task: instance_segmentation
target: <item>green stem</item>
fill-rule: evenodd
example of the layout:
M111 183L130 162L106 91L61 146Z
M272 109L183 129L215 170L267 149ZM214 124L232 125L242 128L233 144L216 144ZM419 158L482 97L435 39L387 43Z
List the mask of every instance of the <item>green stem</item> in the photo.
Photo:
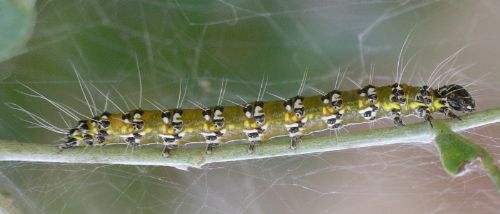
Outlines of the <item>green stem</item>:
M235 161L240 160L257 159L302 154L308 154L352 148L412 142L431 142L436 133L426 121L397 128L385 128L340 134L338 137L328 132L304 137L297 150L289 150L289 138L276 139L257 146L253 154L246 154L247 143L224 145L217 147L211 155L205 154L205 147L185 148L179 148L172 150L170 158L161 157L162 146L146 146L135 150L122 145L117 145L101 147L67 149L61 152L56 149L56 145L0 141L0 161L52 162L67 163L119 164L130 165L153 165L170 166L179 168L192 167L199 167L209 163ZM461 120L445 119L441 121L449 126L454 132L482 126L489 124L500 122L500 107L463 116Z

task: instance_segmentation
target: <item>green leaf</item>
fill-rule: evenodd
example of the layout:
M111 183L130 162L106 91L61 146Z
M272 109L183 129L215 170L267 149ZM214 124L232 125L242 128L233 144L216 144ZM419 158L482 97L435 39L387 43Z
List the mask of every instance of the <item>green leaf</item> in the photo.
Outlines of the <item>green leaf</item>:
M451 175L456 175L461 172L462 172L466 164L478 158L482 161L482 166L488 173L493 182L495 183L499 192L500 192L500 170L495 166L495 162L492 158L483 148L469 140L453 132L450 128L440 121L436 121L434 125L437 134L435 141L439 151L443 167Z

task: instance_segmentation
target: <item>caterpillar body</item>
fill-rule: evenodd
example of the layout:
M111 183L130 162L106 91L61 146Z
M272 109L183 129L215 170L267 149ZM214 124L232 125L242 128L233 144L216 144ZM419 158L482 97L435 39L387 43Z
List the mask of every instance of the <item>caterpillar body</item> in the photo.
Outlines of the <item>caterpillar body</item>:
M257 145L279 136L289 136L291 140L290 148L295 149L303 136L319 131L340 129L343 125L375 120L381 118L391 118L396 126L404 125L402 118L408 115L415 115L426 120L432 125L433 114L438 112L453 118L459 118L453 111L466 112L475 111L475 101L464 87L454 84L442 86L435 89L427 86L413 86L397 83L391 85L377 87L370 84L355 90L344 91L334 90L327 93L316 90L321 95L307 96L298 95L291 98L272 101L263 101L259 99L252 103L235 104L230 106L222 106L220 98L217 106L209 107L194 103L199 108L184 109L179 107L169 109L156 106L158 110L149 110L137 109L126 112L112 113L106 112L88 119L80 120L76 126L65 133L65 142L59 145L60 149L88 146L115 144L126 144L135 147L151 144L161 144L165 146L162 153L165 157L169 156L170 150L188 143L199 142L207 144L207 153L211 153L217 145L235 141L249 141L248 152L252 153Z

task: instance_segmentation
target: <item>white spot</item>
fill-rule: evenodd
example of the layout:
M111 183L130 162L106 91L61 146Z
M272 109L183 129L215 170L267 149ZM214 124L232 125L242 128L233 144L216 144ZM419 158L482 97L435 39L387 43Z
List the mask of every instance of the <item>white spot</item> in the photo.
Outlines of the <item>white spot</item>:
M182 122L182 118L181 114L177 113L174 113L172 121L175 123L177 123Z
M367 120L371 120L375 118L377 113L377 110L373 108L371 107L372 106L368 107L359 111L358 112ZM371 112L370 115L365 116L366 111L367 112Z
M338 101L341 100L341 95L337 93L334 93L332 96L332 102Z
M223 112L219 110L216 110L214 113L214 119L217 120L224 119L223 114Z
M300 108L304 107L302 103L302 100L300 99L296 99L295 103L294 104L294 108Z
M254 118L255 117L256 117L264 115L263 111L262 113L263 109L263 108L259 106L255 106Z
M251 118L252 116L250 111L246 111L245 114L245 115L247 118Z
M368 95L371 95L376 94L376 89L374 88L368 88Z

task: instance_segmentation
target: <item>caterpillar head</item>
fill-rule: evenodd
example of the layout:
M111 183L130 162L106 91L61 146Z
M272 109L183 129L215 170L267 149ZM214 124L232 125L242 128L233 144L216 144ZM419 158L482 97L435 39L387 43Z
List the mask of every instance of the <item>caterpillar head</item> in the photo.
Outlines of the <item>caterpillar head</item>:
M466 89L459 85L451 84L453 85L443 86L446 87L446 95L447 101L450 107L455 110L458 111L464 111L471 112L475 110L475 102L468 91Z

